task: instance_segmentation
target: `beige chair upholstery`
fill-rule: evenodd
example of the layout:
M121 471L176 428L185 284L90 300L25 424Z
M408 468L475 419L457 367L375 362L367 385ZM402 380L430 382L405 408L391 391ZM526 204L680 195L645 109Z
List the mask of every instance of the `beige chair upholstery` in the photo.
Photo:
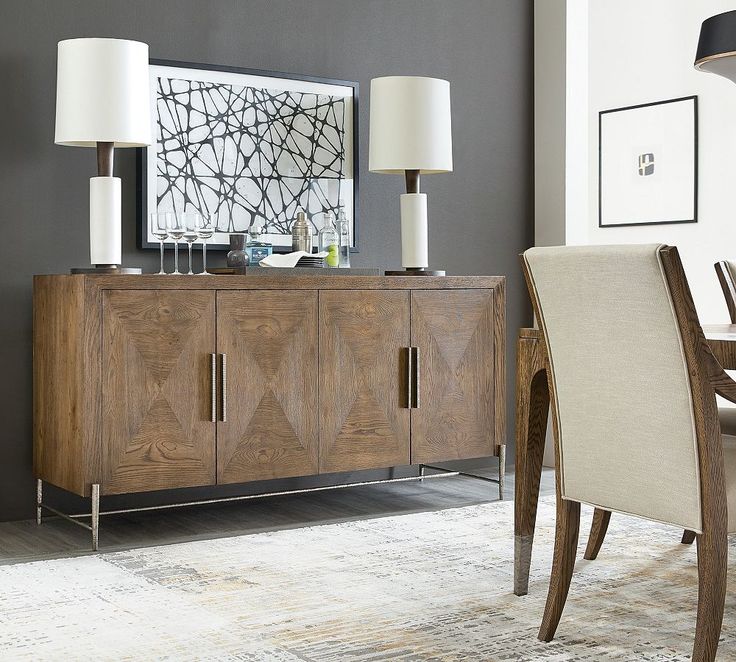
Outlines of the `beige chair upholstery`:
M719 416L722 434L725 435L736 436L736 408L732 407L723 407L719 409Z
M559 419L561 493L562 497L614 511L632 514L701 532L700 478L692 398L680 334L658 252L659 245L532 248L523 254L541 313L541 324L547 343ZM734 508L729 511L736 513L736 487L729 478L729 495L734 492ZM733 453L734 466L729 477L736 476L736 447Z
M736 408L730 407L719 408L719 416L723 438L724 460L726 480L726 489L728 509L728 529L730 533L736 533Z

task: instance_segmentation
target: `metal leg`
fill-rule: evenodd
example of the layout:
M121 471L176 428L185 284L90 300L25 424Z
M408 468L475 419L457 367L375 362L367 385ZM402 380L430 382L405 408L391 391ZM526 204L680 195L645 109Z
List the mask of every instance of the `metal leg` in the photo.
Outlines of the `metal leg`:
M36 500L36 520L38 526L42 523L42 508L43 486L43 482L41 479L37 479Z
M504 443L500 446L498 459L499 465L499 499L504 501L505 481L506 455L506 447Z
M100 496L100 484L93 484L91 497L92 501L91 508L91 519L92 545L93 551L98 551L99 534Z
M420 482L423 482L425 474L425 466L422 464L420 464L419 467L419 472Z

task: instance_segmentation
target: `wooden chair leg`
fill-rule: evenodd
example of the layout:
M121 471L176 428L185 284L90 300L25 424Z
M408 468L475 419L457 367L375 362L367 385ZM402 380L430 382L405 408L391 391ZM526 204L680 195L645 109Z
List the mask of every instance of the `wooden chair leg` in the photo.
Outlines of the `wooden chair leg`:
M683 535L681 540L681 544L688 545L692 544L695 539L696 535L693 531L688 530L684 530Z
M547 642L552 640L564 608L572 577L576 557L579 532L580 503L561 499L558 495L555 543L553 563L546 605L538 637L541 640Z
M611 516L611 512L603 509L595 508L589 537L584 557L587 560L595 560L599 552L605 537Z
M517 343L516 421L515 504L514 546L515 550L514 579L514 593L518 596L526 595L528 591L529 576L545 441L549 408L549 394L545 364L545 353L541 339L520 336Z
M711 662L715 659L721 630L725 600L728 551L727 535L724 529L719 535L707 530L697 537L698 569L699 582L697 620L695 640L692 657L692 662Z

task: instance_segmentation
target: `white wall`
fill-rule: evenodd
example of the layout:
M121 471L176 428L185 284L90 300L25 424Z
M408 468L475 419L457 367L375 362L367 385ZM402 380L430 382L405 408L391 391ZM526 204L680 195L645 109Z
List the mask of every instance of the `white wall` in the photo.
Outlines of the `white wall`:
M716 260L736 257L736 85L721 77L695 71L693 64L701 22L711 15L736 8L736 2L720 0L592 0L588 5L588 23L568 24L568 61L585 60L588 64L587 126L578 127L587 133L587 211L568 205L566 239L568 244L593 244L661 242L676 245L680 252L702 323L727 322L729 316L712 266ZM598 112L602 110L684 96L698 94L699 130L699 191L698 222L694 224L598 228ZM567 149L579 137L570 135L572 128L568 122ZM571 30L587 34L588 39L571 39ZM567 176L568 191L580 183Z
M660 242L678 246L702 323L728 322L728 314L712 264L721 259L736 259L736 85L723 78L694 70L693 64L701 22L707 17L736 8L736 0L535 0L535 245L643 243ZM698 95L699 131L699 162L698 223L694 224L598 228L598 111L685 96ZM549 433L544 465L554 464Z

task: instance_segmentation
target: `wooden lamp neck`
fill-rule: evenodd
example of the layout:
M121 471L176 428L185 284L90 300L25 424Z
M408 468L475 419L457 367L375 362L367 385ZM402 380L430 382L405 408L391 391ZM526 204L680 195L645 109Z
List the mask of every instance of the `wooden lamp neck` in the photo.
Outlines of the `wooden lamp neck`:
M97 158L98 176L103 177L113 177L114 146L114 142L97 142Z
M407 193L419 193L420 189L420 172L417 168L416 170L405 170L405 174L406 190Z

